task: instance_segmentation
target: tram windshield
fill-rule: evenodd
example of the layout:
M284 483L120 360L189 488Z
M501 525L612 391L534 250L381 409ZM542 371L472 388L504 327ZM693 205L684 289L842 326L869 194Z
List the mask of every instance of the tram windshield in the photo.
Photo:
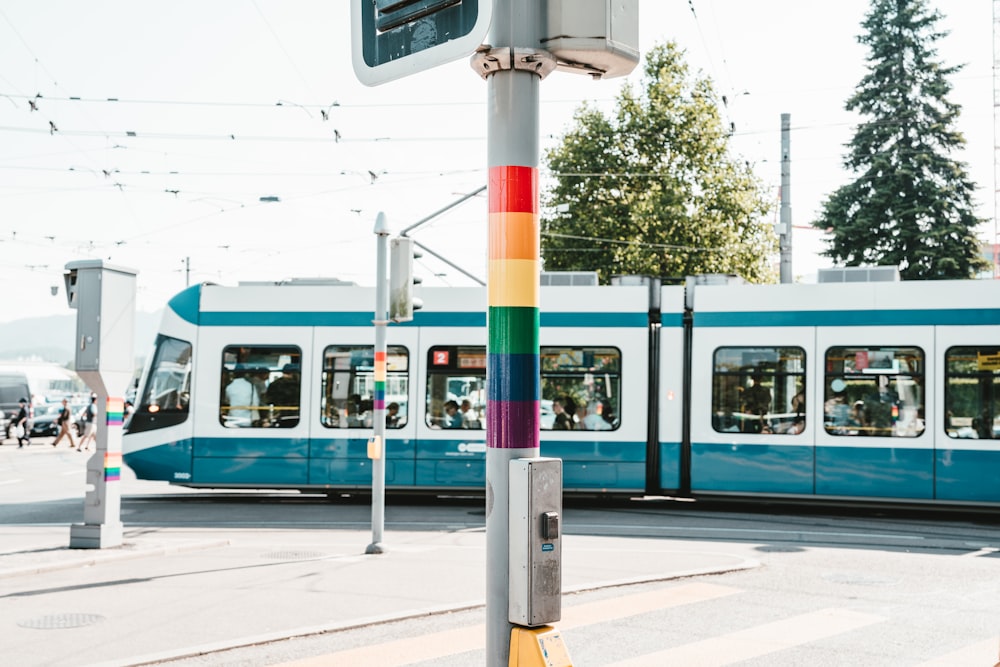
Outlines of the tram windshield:
M145 382L132 415L126 427L126 431L134 433L179 424L187 419L189 409L192 360L192 347L189 342L161 335L157 337L151 363L146 373Z

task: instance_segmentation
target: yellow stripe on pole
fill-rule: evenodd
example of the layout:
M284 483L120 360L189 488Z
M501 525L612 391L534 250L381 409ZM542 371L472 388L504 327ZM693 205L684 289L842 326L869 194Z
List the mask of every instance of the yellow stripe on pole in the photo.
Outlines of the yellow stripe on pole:
M488 288L488 305L492 307L539 307L539 262L535 260L490 260L489 265Z

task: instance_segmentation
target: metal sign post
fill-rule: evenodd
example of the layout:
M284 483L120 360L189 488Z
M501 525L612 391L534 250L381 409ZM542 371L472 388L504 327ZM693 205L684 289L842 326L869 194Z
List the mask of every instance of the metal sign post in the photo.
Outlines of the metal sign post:
M387 250L389 231L385 213L378 212L374 232L377 236L376 287L376 301L373 322L375 329L374 367L373 435L368 444L368 456L372 461L372 542L366 547L366 554L380 554L386 551L382 542L384 529L385 500L385 403L387 348L388 302Z

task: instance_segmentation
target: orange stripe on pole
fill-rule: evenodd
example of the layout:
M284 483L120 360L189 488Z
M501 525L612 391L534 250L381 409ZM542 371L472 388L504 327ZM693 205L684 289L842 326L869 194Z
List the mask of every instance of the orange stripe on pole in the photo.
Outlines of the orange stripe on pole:
M488 238L489 260L496 260L507 259L516 260L536 260L540 259L539 238L539 215L530 213L499 212L489 214Z

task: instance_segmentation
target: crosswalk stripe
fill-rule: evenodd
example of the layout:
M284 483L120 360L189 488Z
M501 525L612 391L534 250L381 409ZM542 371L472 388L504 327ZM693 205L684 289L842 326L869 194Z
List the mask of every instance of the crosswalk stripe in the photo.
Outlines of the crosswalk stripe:
M341 651L296 661L282 663L274 667L320 667L364 665L378 665L382 667L398 667L468 651L483 648L485 633L485 625L479 624L385 643Z
M573 606L563 607L562 620L552 625L563 631L576 627L647 613L651 611L711 600L735 594L741 591L735 588L707 583L691 583L674 587Z
M275 667L328 667L332 665L378 665L382 667L398 667L484 648L485 624L470 626L331 653L301 660L283 663ZM552 625L561 631L576 627L623 618L652 611L720 598L740 592L737 588L705 583L690 583L648 592L614 598L602 601L564 607L561 621Z
M1000 637L995 637L962 648L919 664L917 667L966 667L970 665L983 665L1000 664Z
M727 634L615 663L608 667L659 667L670 664L694 667L709 667L726 665L762 656L887 620L883 617L844 609L828 608L753 627Z

